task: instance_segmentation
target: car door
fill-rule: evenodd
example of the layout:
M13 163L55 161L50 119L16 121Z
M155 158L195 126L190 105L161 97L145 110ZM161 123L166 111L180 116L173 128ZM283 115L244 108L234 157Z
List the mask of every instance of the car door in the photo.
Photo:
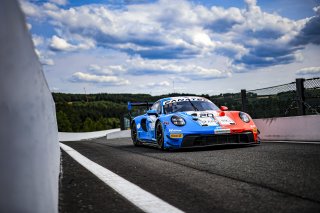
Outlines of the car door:
M160 116L161 112L161 105L159 101L155 103L154 103L152 107L151 108L152 110L156 110L158 114L158 116L157 116L155 115L149 115L148 114L147 119L148 136L150 140L154 140L155 138L155 124L157 120L158 117L159 116Z

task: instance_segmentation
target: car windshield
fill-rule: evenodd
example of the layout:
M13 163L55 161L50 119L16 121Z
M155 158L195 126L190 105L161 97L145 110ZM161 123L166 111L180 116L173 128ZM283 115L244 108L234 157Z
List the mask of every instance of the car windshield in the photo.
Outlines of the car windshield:
M164 110L165 114L173 113L177 112L192 111L200 111L215 110L219 110L219 109L216 105L209 101L192 101L186 100L188 101L184 101L169 103L164 105Z

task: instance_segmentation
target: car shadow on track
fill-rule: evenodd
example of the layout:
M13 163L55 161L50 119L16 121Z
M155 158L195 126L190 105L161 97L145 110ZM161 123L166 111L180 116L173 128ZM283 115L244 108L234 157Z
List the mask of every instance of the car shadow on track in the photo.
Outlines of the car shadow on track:
M203 147L202 147L184 148L176 150L171 150L174 152L193 152L202 151L206 151L213 150L211 151L218 150L224 150L235 149L252 148L258 145L252 144L240 144L242 145L234 144L231 145L219 145Z
M257 144L232 144L224 145L226 144L221 145L209 146L202 147L198 147L175 149L168 149L162 150L158 148L159 147L153 145L143 144L144 145L136 146L132 145L128 145L120 146L123 148L142 151L142 152L147 153L171 153L190 152L198 152L205 151L224 150L235 149L252 148L258 146Z

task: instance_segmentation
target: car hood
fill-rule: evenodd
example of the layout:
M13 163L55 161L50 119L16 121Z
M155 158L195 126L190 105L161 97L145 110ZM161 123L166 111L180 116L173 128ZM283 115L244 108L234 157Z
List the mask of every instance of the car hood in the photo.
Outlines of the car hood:
M218 111L213 110L209 111L194 111L180 112L175 114L178 115L188 120L192 120L196 122L202 126L215 126L234 125L236 124L232 115L230 112L226 112L222 113L225 115L220 115L221 111Z

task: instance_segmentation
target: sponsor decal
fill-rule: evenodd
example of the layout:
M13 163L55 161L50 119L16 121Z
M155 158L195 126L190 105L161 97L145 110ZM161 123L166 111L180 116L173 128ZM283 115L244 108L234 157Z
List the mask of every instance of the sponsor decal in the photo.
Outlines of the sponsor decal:
M190 112L186 112L186 114L191 116L194 117L209 117L213 118L214 116L215 111L208 113L200 112L202 113L200 113L196 111L192 111Z
M139 129L140 129L141 126L139 122L136 126L138 130Z
M221 125L226 125L235 124L235 122L227 116L217 116L216 119Z
M170 136L170 138L183 138L183 134L179 133L171 133Z
M255 127L254 129L253 127L253 133L257 133L258 131L259 130Z
M191 116L192 116L193 120L197 122L199 125L204 126L217 126L219 125L215 119L214 118L214 111L208 113L202 112L193 111L191 112L185 113L187 114Z
M215 129L214 132L216 134L230 134L231 132L231 130L229 129Z
M218 126L218 125L213 118L208 117L204 117L202 118L198 118L197 122L202 126Z
M214 115L212 113L208 113L207 116L213 118L214 118Z
M163 105L172 104L176 102L181 102L190 100L191 101L206 101L208 102L209 100L203 98L197 97L188 97L184 98L177 98L170 100L165 101L164 100Z
M163 124L165 125L169 125L169 122L168 121L164 121Z
M181 132L181 130L177 129L169 129L169 132Z
M148 118L149 124L149 128L152 130L156 129L155 128L155 123L157 119L157 117L155 116L149 116Z

